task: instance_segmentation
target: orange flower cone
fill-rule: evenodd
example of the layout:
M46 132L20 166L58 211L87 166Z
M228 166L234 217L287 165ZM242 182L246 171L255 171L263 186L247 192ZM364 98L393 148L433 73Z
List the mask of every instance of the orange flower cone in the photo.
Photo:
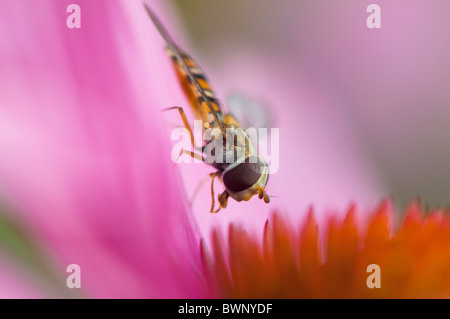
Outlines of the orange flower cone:
M450 224L448 215L443 211L434 211L428 214L415 202L407 210L405 219L400 227L391 233L393 210L389 202L384 202L367 222L366 227L358 226L355 209L351 208L343 221L333 218L329 219L325 230L319 228L312 211L309 212L302 226L298 229L276 214L266 225L262 239L251 236L238 226L230 225L227 245L218 231L213 231L211 253L203 240L201 246L203 261L212 292L217 298L448 298L450 294ZM369 265L379 266L378 281L373 275L378 272ZM319 231L325 231L325 236L320 236ZM371 286L375 283L379 284L379 288Z

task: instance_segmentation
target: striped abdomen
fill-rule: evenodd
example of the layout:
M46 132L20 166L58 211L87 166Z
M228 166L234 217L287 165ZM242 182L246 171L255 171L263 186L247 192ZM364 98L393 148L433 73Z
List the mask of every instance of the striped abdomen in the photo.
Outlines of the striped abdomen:
M208 123L212 126L215 122L209 107L200 93L195 83L191 79L180 62L179 62L177 57L170 48L166 48L173 61L175 68L183 89L190 103L196 118ZM179 55L180 55L185 65L189 70L194 79L201 88L202 88L205 95L209 100L210 104L216 112L220 120L222 120L222 110L220 103L212 89L210 83L205 74L198 64L188 55L181 51Z

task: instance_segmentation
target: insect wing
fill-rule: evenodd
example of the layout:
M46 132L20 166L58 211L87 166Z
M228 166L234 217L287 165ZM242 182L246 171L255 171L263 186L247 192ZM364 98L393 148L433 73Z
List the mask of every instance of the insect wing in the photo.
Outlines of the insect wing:
M262 128L269 128L272 123L271 116L267 107L263 104L237 93L231 93L227 98L227 102L228 110L236 119L244 129L253 128L257 129Z

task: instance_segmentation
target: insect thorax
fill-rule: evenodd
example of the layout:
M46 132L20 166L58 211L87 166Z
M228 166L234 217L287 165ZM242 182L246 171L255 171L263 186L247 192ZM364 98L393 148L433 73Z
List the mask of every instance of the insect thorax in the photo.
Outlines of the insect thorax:
M216 127L210 129L206 129L204 135L205 141L205 145L203 148L205 162L215 167L220 170L224 170L228 166L252 155L256 155L255 147L247 133L240 127L231 126L225 128L226 136L224 139L220 129Z

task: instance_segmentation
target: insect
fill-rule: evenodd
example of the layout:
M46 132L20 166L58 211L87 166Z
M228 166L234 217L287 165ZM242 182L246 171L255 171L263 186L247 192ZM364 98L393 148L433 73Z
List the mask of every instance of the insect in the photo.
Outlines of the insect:
M211 151L210 143L204 145L200 148L202 155L189 151L182 151L193 157L198 157L215 168L216 172L210 174L211 180L211 190L212 202L210 212L215 213L227 206L229 196L237 201L249 201L255 194L269 204L270 196L264 191L268 181L269 171L267 162L259 156L249 136L241 127L233 115L229 113L225 113L210 84L204 72L194 60L175 43L157 17L148 7L144 5L151 19L166 42L167 51L172 61L183 90L189 101L194 114L196 118L202 120L202 127L203 131L210 129L214 137L215 146ZM218 177L226 189L217 197L220 207L215 211L214 179ZM192 130L183 109L179 107L170 107L178 110L186 128L190 134L192 146L196 149Z

